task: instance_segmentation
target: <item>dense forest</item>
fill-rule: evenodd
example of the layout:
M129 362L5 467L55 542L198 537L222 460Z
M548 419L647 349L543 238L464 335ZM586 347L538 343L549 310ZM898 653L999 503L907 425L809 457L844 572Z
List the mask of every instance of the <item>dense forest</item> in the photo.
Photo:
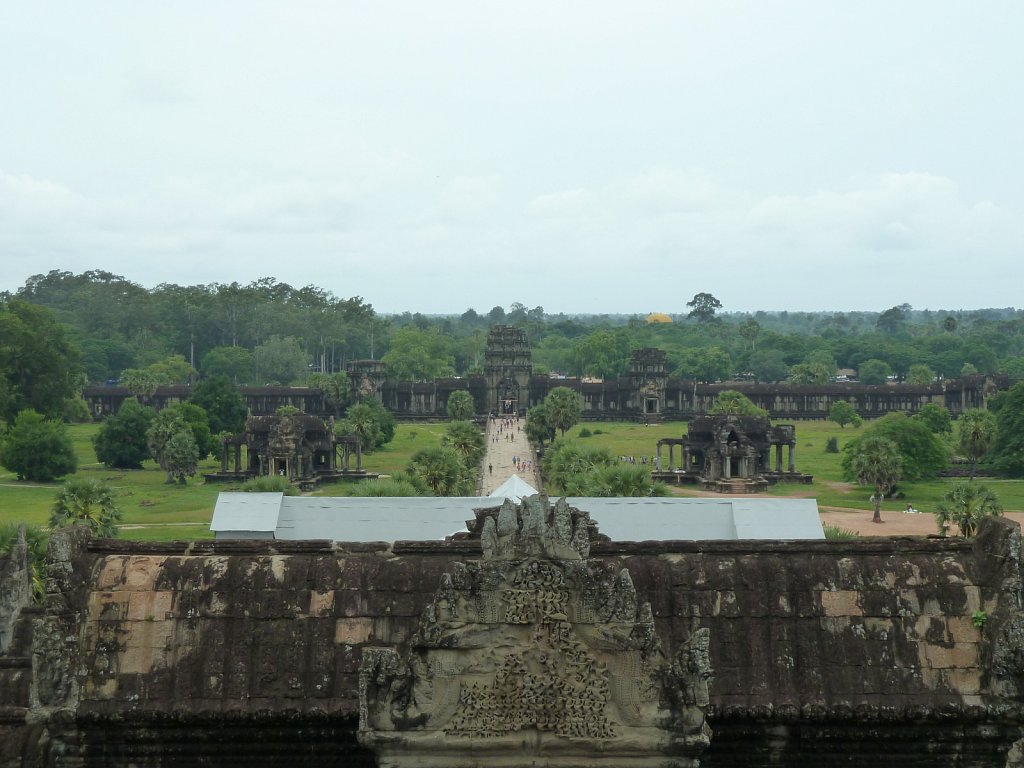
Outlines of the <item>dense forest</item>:
M1024 310L921 311L904 304L881 312L730 312L709 293L681 297L669 314L580 316L556 314L520 302L443 317L410 312L383 317L358 296L343 299L315 286L295 287L268 277L249 284L161 285L148 289L109 272L91 271L80 274L56 271L31 277L19 291L0 295L4 307L20 301L47 309L63 330L66 343L76 351L82 383L114 383L131 371L149 370L164 383L177 383L201 376L224 375L239 384L303 384L312 374L341 372L350 359L382 358L396 377L427 380L440 376L469 374L481 370L487 328L502 323L524 327L531 341L536 370L605 379L626 373L631 350L648 345L666 350L672 371L678 377L712 381L741 377L764 381L827 382L841 369L852 369L866 383L895 378L920 382L969 372L1002 373L1024 378Z

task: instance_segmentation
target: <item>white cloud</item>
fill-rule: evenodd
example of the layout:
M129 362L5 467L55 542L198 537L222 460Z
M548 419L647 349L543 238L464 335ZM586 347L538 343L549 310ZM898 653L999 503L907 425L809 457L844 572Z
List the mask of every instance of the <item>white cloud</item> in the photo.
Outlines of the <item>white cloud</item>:
M527 215L543 218L571 218L581 216L589 210L593 199L592 193L588 189L577 188L537 196L527 205Z

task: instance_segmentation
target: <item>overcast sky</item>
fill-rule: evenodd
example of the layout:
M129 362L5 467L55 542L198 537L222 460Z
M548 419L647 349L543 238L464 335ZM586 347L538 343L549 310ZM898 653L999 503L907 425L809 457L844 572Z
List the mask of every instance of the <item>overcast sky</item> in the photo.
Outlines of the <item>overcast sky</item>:
M878 310L906 302L920 309L1022 306L1024 267L1024 2L680 0L325 2L74 2L0 3L0 290L16 290L31 274L105 269L144 285L248 282L266 275L297 286L316 284L342 297L360 295L380 311L458 312L520 302L552 312L681 312L695 292L710 291L730 310Z

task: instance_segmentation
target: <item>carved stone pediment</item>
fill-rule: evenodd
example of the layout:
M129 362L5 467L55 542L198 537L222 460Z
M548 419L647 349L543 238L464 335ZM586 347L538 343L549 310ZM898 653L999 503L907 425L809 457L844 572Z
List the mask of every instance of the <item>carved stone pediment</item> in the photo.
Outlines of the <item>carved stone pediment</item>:
M360 740L377 751L382 766L599 766L692 766L710 738L704 717L711 674L707 653L708 631L698 629L672 659L666 657L656 633L650 605L639 598L628 572L588 558L593 525L586 513L569 507L563 499L552 506L544 496L533 496L517 506L508 500L498 512L483 510L477 520L483 555L482 560L454 564L442 581L404 655L392 648L364 649L360 680Z

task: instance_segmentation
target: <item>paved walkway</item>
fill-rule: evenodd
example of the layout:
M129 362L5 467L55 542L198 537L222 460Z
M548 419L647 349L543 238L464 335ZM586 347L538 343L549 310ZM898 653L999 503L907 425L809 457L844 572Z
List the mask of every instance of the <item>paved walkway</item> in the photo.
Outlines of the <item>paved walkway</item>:
M483 467L481 489L480 495L486 496L515 474L535 488L540 489L539 469L536 465L536 455L531 449L525 433L525 419L512 418L510 422L500 418L488 418L485 440L487 451L482 463ZM514 456L533 463L532 471L525 468L517 472L513 460Z

